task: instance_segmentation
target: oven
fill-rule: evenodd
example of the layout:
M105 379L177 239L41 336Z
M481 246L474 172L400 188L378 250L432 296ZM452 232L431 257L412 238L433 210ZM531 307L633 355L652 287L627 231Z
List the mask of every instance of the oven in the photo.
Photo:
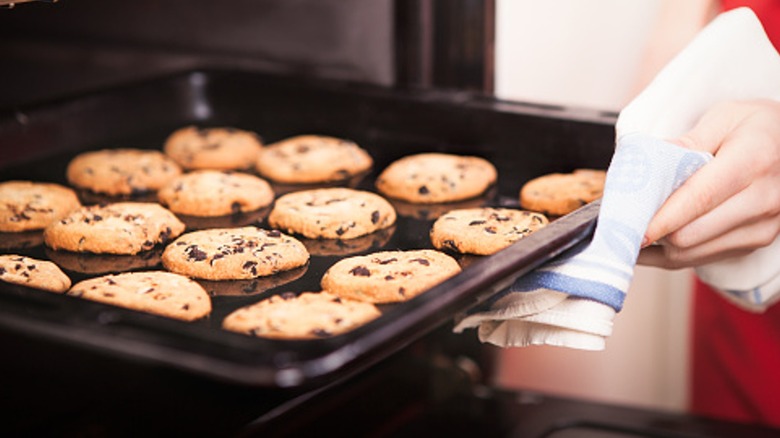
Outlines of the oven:
M0 79L0 178L63 182L67 161L83 150L125 146L158 150L170 131L185 125L242 127L258 132L267 142L306 132L350 138L368 150L375 162L373 171L350 185L371 191L378 172L397 158L420 151L480 155L498 167L499 181L487 194L463 204L517 207L520 185L537 175L582 167L605 168L611 157L614 115L586 109L501 101L491 96L492 1L322 1L138 2L62 1L58 3L32 2L0 10L0 46L5 54ZM3 283L0 298L0 334L4 348L1 376L4 428L10 435L39 436L305 436L324 433L352 436L426 436L443 434L493 436L771 436L770 430L688 416L567 399L529 391L510 391L495 387L490 378L497 350L477 343L474 333L452 334L453 318L511 284L512 280L591 236L598 212L598 201L559 219L510 248L488 257L458 257L464 271L409 302L381 307L382 317L345 335L309 341L277 341L252 338L220 330L221 320L234 309L287 290L313 290L326 268L344 256L378 250L429 248L429 227L446 206L395 204L400 219L391 232L375 235L360 248L323 248L303 270L273 283L238 282L209 289L214 310L206 321L184 323ZM53 257L34 234L5 250L46 259ZM74 281L95 275L89 260L60 261ZM135 270L158 267L153 261Z

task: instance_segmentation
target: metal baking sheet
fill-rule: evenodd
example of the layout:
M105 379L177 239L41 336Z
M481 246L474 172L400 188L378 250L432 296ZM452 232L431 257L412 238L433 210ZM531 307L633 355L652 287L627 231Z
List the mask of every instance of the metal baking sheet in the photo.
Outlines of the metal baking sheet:
M342 257L383 250L431 248L428 232L436 216L454 207L482 205L518 207L518 191L525 181L541 174L584 167L606 168L612 149L612 115L583 110L507 102L462 92L406 90L233 71L208 70L185 72L0 113L0 180L22 179L65 183L65 166L74 155L85 150L116 147L160 149L169 132L186 125L229 126L256 131L267 143L297 134L325 134L352 139L369 151L375 161L374 170L349 185L371 191L376 174L392 161L408 154L433 151L482 156L498 167L498 184L482 197L461 203L419 206L395 203L399 216L395 228L361 239L346 242L308 241L312 257L308 267L270 278L247 281L202 283L213 295L213 314L206 320L187 323L9 284L0 284L0 329L136 360L143 360L227 382L260 387L297 388L320 385L348 375L382 359L443 324L451 324L454 316L509 285L513 279L592 235L599 204L590 204L493 256L456 256L464 271L408 302L381 306L382 317L349 333L325 339L298 341L267 340L221 330L221 320L234 309L286 291L319 290L319 280L327 268ZM0 253L20 253L57 262L74 281L110 272L161 268L158 250L131 257L53 253L44 246L39 233L0 235ZM218 227L254 223L265 226L263 211L254 216L221 217ZM191 228L210 225L185 220ZM291 188L276 186L278 194Z

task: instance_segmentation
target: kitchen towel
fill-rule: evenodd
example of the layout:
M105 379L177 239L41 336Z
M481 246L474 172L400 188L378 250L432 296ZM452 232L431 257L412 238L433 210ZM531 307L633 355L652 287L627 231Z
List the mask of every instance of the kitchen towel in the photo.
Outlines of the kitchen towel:
M621 112L616 124L616 149L608 171L598 222L592 241L571 250L561 259L550 263L518 279L510 288L470 311L457 322L455 332L478 326L479 340L501 346L520 346L546 344L593 350L604 349L606 337L611 334L614 315L620 310L631 280L642 237L651 218L669 195L695 171L712 158L707 154L684 149L660 139L673 138L689 130L707 109L720 101L753 98L776 98L780 75L780 60L754 13L745 7L719 15L674 59L662 70L648 87ZM733 261L715 266L718 276L730 279L729 297L745 306L752 306L744 300L764 296L755 292L756 282L765 287L766 297L772 299L768 285L780 282L780 269L776 266L761 278L747 278L744 266L769 266L767 259L780 256L771 252L771 245L765 253L752 253L749 261ZM706 281L710 266L697 271Z

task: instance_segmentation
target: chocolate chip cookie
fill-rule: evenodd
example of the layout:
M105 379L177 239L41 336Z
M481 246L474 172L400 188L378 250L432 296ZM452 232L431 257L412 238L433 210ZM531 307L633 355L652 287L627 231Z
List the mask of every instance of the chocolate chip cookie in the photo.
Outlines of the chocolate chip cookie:
M423 153L404 157L390 164L377 178L376 187L382 194L408 202L426 204L458 201L473 198L482 194L495 183L497 176L496 168L485 159L479 157L437 153Z
M256 176L245 173L209 170L201 170L184 174L175 178L168 184L160 189L158 196L161 203L175 213L201 217L218 216L253 211L269 205L274 201L274 193L270 185L264 180Z
M441 216L434 222L430 234L433 245L438 249L480 255L489 255L503 249L548 224L548 220L543 214L527 211L503 208L474 208L453 210Z
M603 193L606 175L606 171L589 169L579 169L569 173L556 173L544 175L531 180L524 184L520 192L520 204L525 209L542 212L554 216L559 216L567 214L601 197Z
M75 192L71 189L57 184L27 181L8 181L0 183L0 232L18 232L43 229L49 224L63 217L81 205Z
M127 195L138 195L157 190L181 173L181 168L172 160L159 151L153 150L129 149L105 149L78 154L69 162L66 172L67 180L71 185L97 193L114 196Z
M228 170L243 170L250 169L255 163L262 148L262 140L257 134L251 131L227 127L200 128L195 126L188 126L177 130L170 135L165 142L163 148L164 152L186 170L203 169Z
M200 319L210 314L212 308L210 298L202 287L185 276L163 271L144 271L97 277L82 281L74 285L66 294L72 296L185 321L191 321Z
M210 280L246 279L269 275L303 266L308 262L309 255L304 245L296 239L277 231L251 227L201 230L184 234L166 247L162 257L163 264L168 270L194 278Z
M393 225L396 219L395 210L389 202L375 193L345 188L329 188L300 191L284 195L277 200L268 218L271 227L281 229L291 233L297 233L309 238L339 239L346 240L366 235Z
M91 206L83 207L72 212L67 216L49 225L44 231L44 242L50 249L78 252L88 252L102 254L134 254L154 248L158 244L165 243L181 234L186 226L171 212L158 204L131 202L121 202L102 206Z
M61 271L57 265L51 262L18 255L0 255L0 281L21 285L32 288L55 292L65 292L71 287L71 281L69 277Z
M461 269L455 259L439 251L438 250L383 251L361 256L355 256L340 260L328 269L321 280L321 285L324 290L344 298L375 303L387 303L407 301L450 277L459 273Z
M334 336L354 329L380 316L380 312L373 304L345 299L325 292L305 292L298 295L290 291L239 309L227 316L223 322L224 329L259 337L281 339L316 339Z
M345 180L370 169L373 164L373 159L365 150L352 141L328 136L310 135L302 135L286 139L269 145L260 152L256 166L258 172L263 176L275 182L297 184L320 183Z

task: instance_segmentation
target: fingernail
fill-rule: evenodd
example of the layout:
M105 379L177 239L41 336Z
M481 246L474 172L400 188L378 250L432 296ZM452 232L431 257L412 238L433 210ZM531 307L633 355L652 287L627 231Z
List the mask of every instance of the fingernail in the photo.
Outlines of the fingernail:
M646 247L651 243L648 237L646 236L644 236L641 243L641 247L642 249Z

